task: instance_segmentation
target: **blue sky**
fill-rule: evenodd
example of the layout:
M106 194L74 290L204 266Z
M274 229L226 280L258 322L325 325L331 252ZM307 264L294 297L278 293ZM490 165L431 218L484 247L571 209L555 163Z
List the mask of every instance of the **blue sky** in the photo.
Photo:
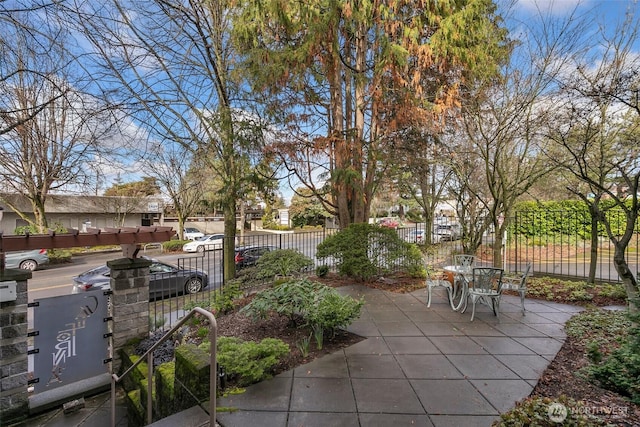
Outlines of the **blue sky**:
M519 18L526 22L532 19L539 19L538 9L555 17L566 17L575 10L580 14L584 13L592 17L594 25L603 25L607 28L614 28L624 20L626 12L630 10L635 11L636 17L640 9L640 4L635 0L516 0L516 11Z

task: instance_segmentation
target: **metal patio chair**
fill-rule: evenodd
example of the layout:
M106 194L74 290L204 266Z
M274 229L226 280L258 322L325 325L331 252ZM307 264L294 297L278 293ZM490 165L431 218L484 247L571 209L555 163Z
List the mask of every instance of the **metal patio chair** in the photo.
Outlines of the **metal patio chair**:
M453 304L454 309L460 310L464 304L466 310L466 295L464 291L469 285L469 282L472 270L475 265L476 258L474 255L462 254L453 256L454 265L462 271L455 275L452 292Z
M461 267L471 269L475 265L475 261L476 257L473 255L468 255L465 254L461 255L454 255L454 264Z
M491 302L491 306L495 315L499 318L499 307L502 290L502 280L503 270L499 268L487 267L477 267L473 269L473 276L472 286L468 291L468 299L470 299L472 304L472 312L471 321L474 320L476 304L480 299L487 303Z
M432 269L427 268L427 274L426 283L428 295L427 302L427 307L430 307L432 295L432 288L437 287L443 287L446 289L449 301L449 303L453 308L453 296L452 294L453 290L453 286L450 281L445 279L441 276L439 277L434 273Z
M531 263L528 263L524 272L521 277L504 277L503 280L502 289L510 290L518 292L521 301L522 311L522 315L525 316L525 311L526 311L524 302L527 289L527 280L531 273L531 269L532 267Z

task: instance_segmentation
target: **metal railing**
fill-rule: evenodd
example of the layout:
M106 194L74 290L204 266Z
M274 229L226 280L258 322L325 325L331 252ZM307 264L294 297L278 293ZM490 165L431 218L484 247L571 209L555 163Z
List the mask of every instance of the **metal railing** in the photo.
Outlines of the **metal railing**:
M146 360L148 365L147 398L147 424L151 424L153 420L153 395L152 391L153 383L153 351L163 343L196 313L206 316L209 321L210 359L210 385L209 396L210 394L209 406L210 426L216 426L216 394L217 388L216 384L217 370L216 350L217 334L217 324L214 314L199 307L195 307L174 326L157 342L150 348L120 376L116 374L112 374L111 379L111 426L115 427L116 423L116 384L137 367L142 361Z

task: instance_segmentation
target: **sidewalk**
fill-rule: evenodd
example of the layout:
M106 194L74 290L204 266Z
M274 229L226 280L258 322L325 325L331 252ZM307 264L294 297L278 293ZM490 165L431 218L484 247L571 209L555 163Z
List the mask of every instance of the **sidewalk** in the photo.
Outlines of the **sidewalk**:
M234 408L234 412L218 411L217 420L224 427L298 427L451 426L488 426L517 401L528 396L542 373L561 347L565 337L562 325L581 308L573 306L532 300L526 300L527 315L522 317L518 297L502 296L500 323L487 306L479 305L472 323L469 311L463 314L452 311L441 289L435 289L431 308L426 307L426 288L410 294L398 294L357 286L341 288L342 293L366 298L362 316L347 329L368 338L362 342L247 388L245 393L218 399L218 407ZM108 392L95 402L98 407L81 409L77 414L64 415L61 409L44 421L30 420L22 425L26 427L55 426L107 426L110 421ZM199 426L209 425L205 411L191 411L188 425ZM177 418L161 420L153 425L187 425L187 414L177 414ZM124 407L118 406L118 427L126 427Z

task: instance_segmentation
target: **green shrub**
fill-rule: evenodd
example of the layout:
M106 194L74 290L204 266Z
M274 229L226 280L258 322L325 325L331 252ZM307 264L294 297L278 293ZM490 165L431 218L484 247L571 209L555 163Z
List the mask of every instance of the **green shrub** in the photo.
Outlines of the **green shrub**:
M236 272L236 277L226 282L228 284L232 284L236 286L243 296L248 296L256 289L264 284L264 280L258 277L258 272L255 266L250 266L240 270Z
M342 296L334 289L330 287L324 287L315 297L311 307L307 311L307 323L318 329L329 333L333 336L338 328L346 327L359 317L364 300L356 300L350 297Z
M329 270L329 266L327 265L319 265L321 266L317 266L315 272L317 277L324 277L328 274Z
M243 295L238 283L230 280L223 288L221 293L213 293L211 299L211 307L214 313L228 313L234 310L236 300Z
M571 291L569 295L569 301L591 301L594 297L595 296L585 289L578 289Z
M328 237L317 246L317 259L332 257L336 259L339 273L362 280L367 280L375 276L387 273L394 270L402 270L419 276L424 272L422 256L416 246L403 241L393 229L381 227L369 224L353 224L341 231Z
M234 310L236 305L235 302L239 297L243 296L243 292L239 286L239 282L235 281L229 281L223 288L221 292L216 292L212 293L208 301L189 301L185 303L183 308L185 311L189 311L196 307L200 307L211 311L215 314L223 313L224 314L228 313Z
M623 396L629 397L633 403L640 404L640 354L633 350L630 344L626 343L621 348L614 350L610 356L606 358L603 362L590 368L589 370L590 378L592 379L603 388L613 391Z
M171 240L162 243L163 249L163 251L168 252L177 252L182 251L182 249L183 245L190 242L189 240Z
M295 324L299 318L305 325L321 328L325 331L334 334L336 329L347 326L360 315L363 301L340 295L335 289L317 282L313 282L306 279L290 281L266 290L259 292L247 306L243 307L242 311L252 317L264 319L273 312L286 316Z
M586 427L607 426L606 422L591 415L585 409L582 404L565 396L561 396L555 399L537 397L525 399L517 403L515 408L501 415L499 420L492 424L493 427L521 427L525 426L548 427L564 426L581 427ZM555 404L562 404L567 411L567 418L560 424L552 421L550 417L550 405Z
M259 342L248 341L246 342L234 337L219 337L217 344L217 360L219 364L224 370L230 379L237 379L239 386L246 386L260 381L270 377L270 371L279 361L284 355L288 354L290 350L288 345L279 339L270 338L266 338ZM204 343L200 345L207 351L209 347L209 343Z
M67 249L48 249L47 252L48 257L51 264L57 264L70 263L72 256L72 252Z
M241 311L254 318L266 319L272 311L289 318L294 324L297 317L305 318L310 307L314 299L313 296L319 293L322 288L327 286L316 282L312 282L307 279L288 281L260 292L254 297L250 303L241 309Z
M293 274L304 272L313 266L313 261L308 257L297 250L291 249L281 249L265 253L256 263L257 273L259 278L272 278L276 276L290 276Z

